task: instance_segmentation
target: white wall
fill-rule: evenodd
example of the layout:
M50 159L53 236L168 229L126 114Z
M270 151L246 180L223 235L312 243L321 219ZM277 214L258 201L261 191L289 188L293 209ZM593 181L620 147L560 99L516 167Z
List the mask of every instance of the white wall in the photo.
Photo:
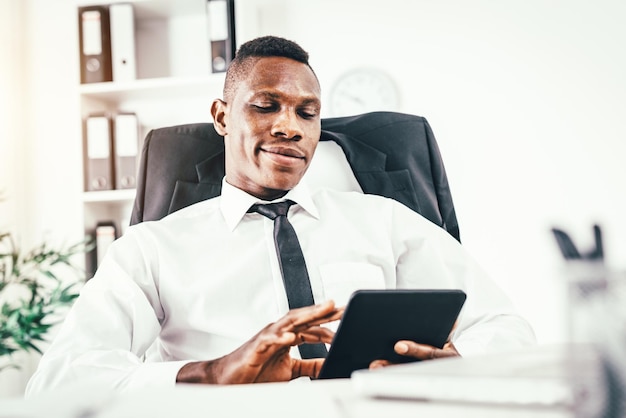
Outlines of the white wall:
M0 0L0 188L6 200L0 204L0 231L10 230L16 234L17 243L25 250L43 242L60 245L77 242L82 235L80 194L81 182L81 165L80 124L76 81L78 77L76 34L76 12L72 0ZM26 383L38 360L38 355L29 356L20 354L16 356L22 366L22 371L12 370L0 372L0 396L17 396L22 394Z
M0 164L0 233L9 231L15 233L19 230L20 214L24 207L23 203L25 194L21 180L25 174L24 165L24 151L21 145L26 136L23 131L26 102L25 77L25 63L23 27L25 23L23 3L18 0L0 0ZM24 371L8 370L0 372L0 395L18 395L26 377L32 368L26 356L19 355L15 357L25 363ZM4 365L0 362L0 368Z
M446 163L464 244L506 290L533 324L541 343L564 340L560 254L549 231L553 225L571 230L583 245L591 244L591 223L598 222L605 228L607 252L611 265L626 265L626 165L622 161L626 153L626 77L626 3L620 0L551 0L500 1L488 0L388 0L384 1L338 0L295 1L291 0L242 1L260 8L259 18L240 29L239 43L259 34L278 34L297 41L310 52L312 64L319 76L326 97L338 75L354 66L374 66L384 70L394 77L403 95L400 111L425 116L432 125Z
M0 43L3 47L0 80L2 88L0 126L2 136L0 162L2 173L0 189L7 188L7 205L16 208L12 223L18 230L25 247L38 243L43 239L66 241L79 237L82 232L82 225L76 222L82 212L80 202L81 172L75 168L81 167L80 119L77 84L78 74L76 12L74 2L66 0L0 0L0 27Z
M14 0L1 0L0 5L0 149L0 231L14 228L16 224L18 211L16 207L19 200L20 190L18 185L19 169L22 161L18 138L22 135L19 129L23 126L24 102L24 80L22 72L25 67L23 48L23 38L22 27L24 20L22 3Z
M238 29L239 43L261 34L277 34L296 40L311 53L312 63L322 83L325 99L338 76L349 68L366 65L380 67L393 76L402 93L401 111L425 116L432 125L446 163L464 243L508 293L534 326L541 343L564 339L562 296L558 274L560 256L548 231L552 224L573 229L581 241L590 240L590 223L596 221L605 226L609 259L612 265L626 265L626 201L624 197L626 166L621 160L626 153L626 26L626 4L620 0L500 0L315 0L238 0L241 22ZM61 239L80 235L80 156L77 83L78 75L75 8L71 0L0 0L0 88L0 160L1 188L6 187L11 198L10 209L0 207L1 223L15 224L31 242L44 236ZM27 49L11 46L22 37ZM13 9L24 6L26 19Z
M81 126L78 91L79 69L78 61L77 14L74 1L65 0L28 0L26 10L28 19L27 36L27 51L28 70L27 87L29 102L25 121L28 138L25 144L27 159L29 194L24 229L30 231L35 242L45 239L50 242L75 242L83 233L82 223L76 221L82 216L81 196L82 176L82 163Z

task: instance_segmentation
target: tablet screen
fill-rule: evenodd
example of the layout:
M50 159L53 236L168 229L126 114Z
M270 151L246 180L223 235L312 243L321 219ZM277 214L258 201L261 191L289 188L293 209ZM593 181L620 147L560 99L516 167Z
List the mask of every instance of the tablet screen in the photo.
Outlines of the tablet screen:
M339 378L347 378L355 370L368 368L372 361L378 359L388 360L394 363L403 363L418 360L396 354L392 348L398 340L409 340L442 348L446 342L466 298L466 294L460 290L428 290L390 289L388 290L359 290L352 294L338 328L318 379Z

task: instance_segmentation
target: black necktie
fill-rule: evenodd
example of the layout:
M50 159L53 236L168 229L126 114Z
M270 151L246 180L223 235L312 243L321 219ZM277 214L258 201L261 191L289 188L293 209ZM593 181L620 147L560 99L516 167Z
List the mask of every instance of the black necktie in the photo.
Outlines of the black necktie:
M287 218L288 209L295 202L289 200L270 204L253 205L248 212L257 212L270 219L274 220L274 240L279 259L279 264L288 299L289 308L293 309L313 305L314 301L304 258L295 230ZM298 348L303 359L311 358L326 357L327 351L323 343L317 344L301 344Z

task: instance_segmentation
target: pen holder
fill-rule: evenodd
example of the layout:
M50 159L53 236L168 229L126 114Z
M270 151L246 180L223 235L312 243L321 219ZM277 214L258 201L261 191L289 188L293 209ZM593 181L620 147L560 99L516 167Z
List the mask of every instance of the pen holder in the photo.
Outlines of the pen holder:
M569 347L568 360L574 399L575 417L623 418L626 416L625 400L626 386L626 272L610 270L601 260L569 260L566 266L565 275L567 280L568 298L567 308ZM580 365L588 366L584 374L580 372Z

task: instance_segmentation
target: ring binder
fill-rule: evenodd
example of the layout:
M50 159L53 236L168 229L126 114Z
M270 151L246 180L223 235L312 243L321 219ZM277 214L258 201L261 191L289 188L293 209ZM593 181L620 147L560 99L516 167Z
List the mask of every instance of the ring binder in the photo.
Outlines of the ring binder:
M116 189L128 189L136 187L138 149L139 147L139 130L137 116L131 112L126 114L117 114L114 118L114 150L115 156L114 160L115 182Z
M234 57L236 49L235 30L234 0L207 0L207 13L209 37L211 53L211 69L213 73L225 72L229 63Z
M111 118L107 115L92 115L86 118L85 124L83 146L84 168L84 191L113 190L114 184L113 147L111 133Z
M112 78L114 82L125 81L131 81L136 79L135 33L134 30L134 17L133 6L130 4L110 4L109 11L111 46Z
M111 48L110 30L109 11L107 6L87 6L78 8L79 34L80 62L81 83L90 83L112 81Z
M109 247L119 236L116 225L113 221L99 221L96 225L94 233L95 237L95 253L93 256L93 264L92 268L94 275L97 268L101 263Z

